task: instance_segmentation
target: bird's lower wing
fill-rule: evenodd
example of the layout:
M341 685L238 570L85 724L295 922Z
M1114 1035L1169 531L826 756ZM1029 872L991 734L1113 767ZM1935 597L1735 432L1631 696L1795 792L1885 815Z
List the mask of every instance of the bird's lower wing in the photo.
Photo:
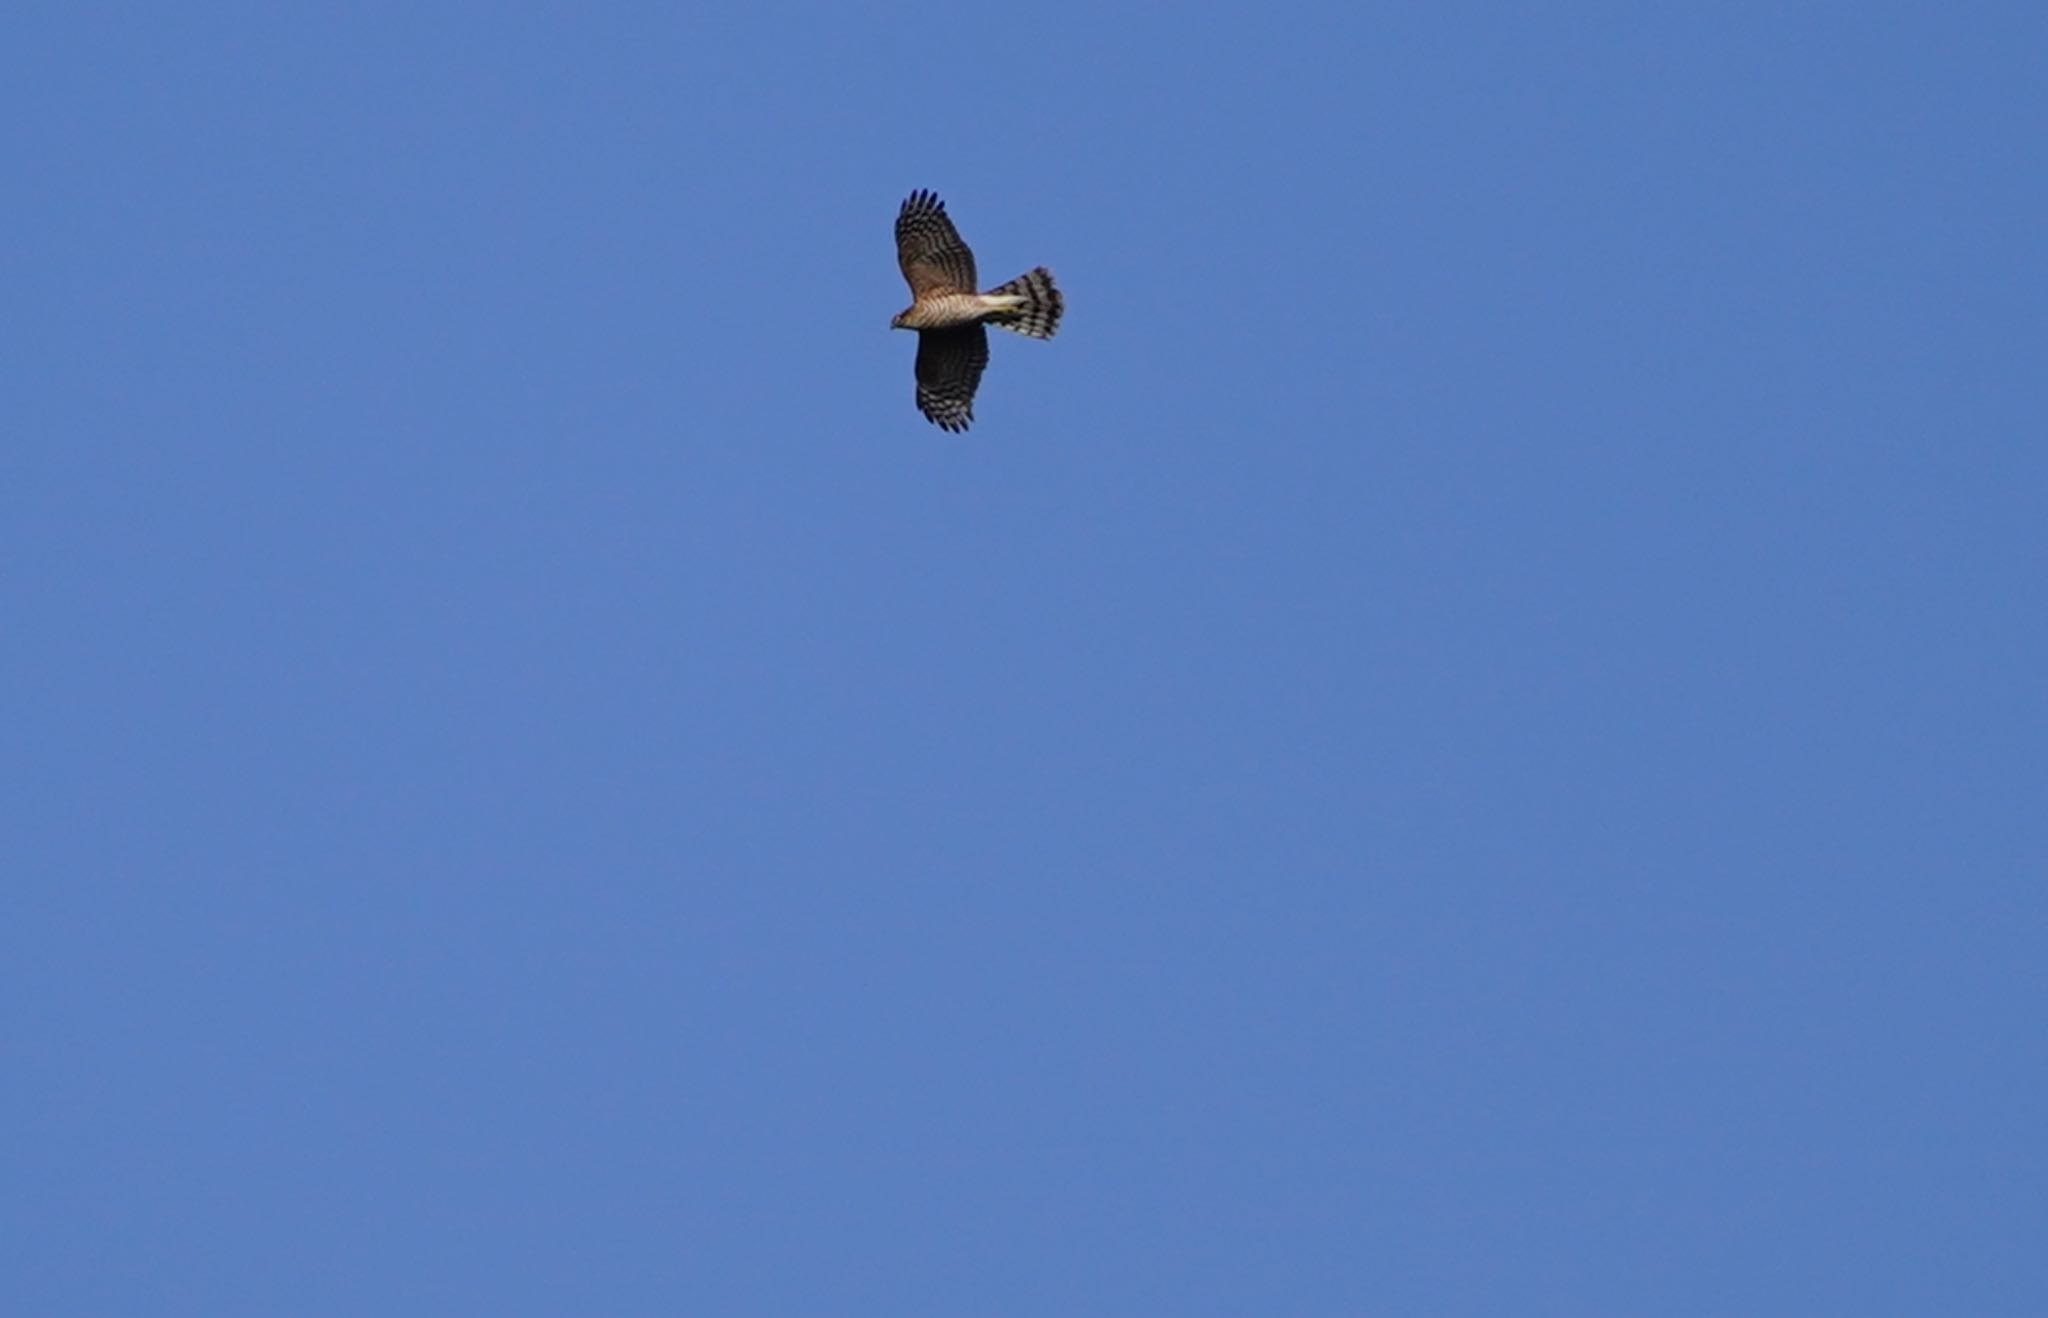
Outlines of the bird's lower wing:
M917 407L931 422L950 432L964 432L972 422L972 404L989 357L986 330L978 323L951 329L921 332L915 364Z

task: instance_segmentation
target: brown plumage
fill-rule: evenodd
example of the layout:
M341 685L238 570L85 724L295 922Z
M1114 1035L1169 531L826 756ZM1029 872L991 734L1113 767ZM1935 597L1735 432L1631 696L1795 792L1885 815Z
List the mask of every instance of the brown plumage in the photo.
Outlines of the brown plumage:
M984 324L993 324L1028 337L1050 339L1056 331L1065 305L1049 271L1040 267L989 292L978 293L975 260L935 193L918 189L902 204L895 227L899 264L913 297L912 305L892 319L892 327L918 331L920 340L916 361L917 407L931 422L950 432L965 431L971 423L973 400L989 357Z

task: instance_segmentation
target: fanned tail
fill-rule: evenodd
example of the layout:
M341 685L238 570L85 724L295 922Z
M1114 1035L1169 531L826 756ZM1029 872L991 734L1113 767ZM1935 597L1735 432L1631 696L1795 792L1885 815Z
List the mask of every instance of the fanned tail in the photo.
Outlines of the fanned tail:
M992 290L990 295L1023 297L1025 301L1022 306L990 318L988 323L1032 338L1049 339L1056 333L1064 308L1063 298L1047 268L1039 267Z

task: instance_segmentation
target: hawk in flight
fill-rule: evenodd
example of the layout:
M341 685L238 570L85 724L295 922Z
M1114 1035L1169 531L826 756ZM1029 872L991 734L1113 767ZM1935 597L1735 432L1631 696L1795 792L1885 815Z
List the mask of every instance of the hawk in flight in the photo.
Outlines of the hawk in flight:
M971 424L973 399L988 360L987 323L1039 340L1053 337L1063 312L1063 299L1048 270L1041 266L986 293L977 292L976 262L935 193L919 189L903 202L895 226L899 263L914 298L911 306L894 317L890 327L918 331L919 341L915 367L917 407L931 422L950 432L964 432Z

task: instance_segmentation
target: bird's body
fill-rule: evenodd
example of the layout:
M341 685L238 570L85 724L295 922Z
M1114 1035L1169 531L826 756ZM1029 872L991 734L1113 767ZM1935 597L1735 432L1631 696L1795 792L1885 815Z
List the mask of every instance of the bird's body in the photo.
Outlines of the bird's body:
M974 256L961 238L936 195L920 189L903 202L896 224L899 264L913 294L912 305L892 319L891 326L919 332L916 399L920 412L944 430L962 432L972 423L972 403L988 358L985 324L993 324L1028 337L1050 339L1056 331L1065 305L1049 271L1041 266L987 293L978 292Z
M1000 297L990 294L941 294L916 302L897 317L895 327L919 331L949 329L964 325L981 323L1002 312L1012 310L1022 303L1022 299L1014 297Z

